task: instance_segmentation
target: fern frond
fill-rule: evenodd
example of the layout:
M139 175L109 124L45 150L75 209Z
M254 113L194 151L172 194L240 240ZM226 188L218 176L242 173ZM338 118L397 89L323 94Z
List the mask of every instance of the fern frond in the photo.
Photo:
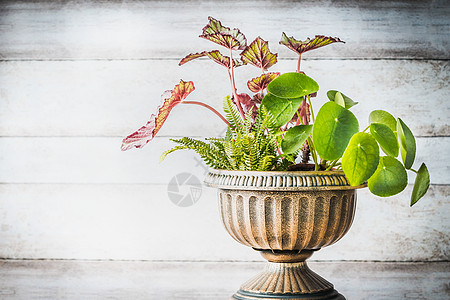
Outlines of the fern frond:
M224 110L226 118L229 123L231 128L235 130L241 130L243 121L239 111L235 104L233 102L230 96L227 96L224 100Z
M178 150L189 149L188 147L184 146L176 146L168 150L163 152L160 157L159 163L160 163L165 159L167 155L173 152Z

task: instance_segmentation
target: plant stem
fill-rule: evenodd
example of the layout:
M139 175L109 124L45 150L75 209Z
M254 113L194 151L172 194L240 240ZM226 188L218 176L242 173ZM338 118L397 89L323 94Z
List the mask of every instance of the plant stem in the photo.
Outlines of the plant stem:
M327 167L325 171L329 171L330 170L335 166L339 159L335 160Z
M297 66L297 73L300 73L300 68L301 58L301 54L299 54L299 56Z
M314 145L310 136L307 139L307 140L310 150L311 155L312 155L315 166L315 171L318 171L319 169L319 165L317 159L317 154Z
M232 49L230 49L230 64L229 73L231 81L233 95L234 97L240 113L243 119L245 119L245 115L242 108L239 98L238 98L235 84L233 58L232 53Z
M228 121L215 109L207 104L203 103L204 102L194 101L184 101L180 103L187 104L193 104L202 106L210 110L223 120L228 126L230 125Z
M413 171L414 173L418 174L418 171L415 170L411 168L409 170Z
M310 98L310 95L307 95L307 97L309 105L310 110L313 123L315 122L315 118L312 105Z
M370 125L366 127L363 131L363 132L367 131L370 127Z

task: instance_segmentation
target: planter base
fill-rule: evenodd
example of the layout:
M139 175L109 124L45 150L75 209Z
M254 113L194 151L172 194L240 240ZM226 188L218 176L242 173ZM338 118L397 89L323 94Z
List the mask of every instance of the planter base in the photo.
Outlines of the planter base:
M261 251L264 258L269 260L264 271L248 281L241 286L240 290L233 295L229 300L263 300L286 299L295 300L299 299L320 300L324 299L345 300L345 297L337 292L332 284L311 270L306 264L305 259L312 255L313 251L309 250L305 250L295 254L290 251L281 251L277 252L265 251Z

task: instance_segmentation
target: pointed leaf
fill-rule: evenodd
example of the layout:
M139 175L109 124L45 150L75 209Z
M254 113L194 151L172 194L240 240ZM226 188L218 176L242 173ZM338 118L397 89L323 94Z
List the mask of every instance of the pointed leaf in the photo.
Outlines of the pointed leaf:
M372 123L370 126L370 132L375 139L376 139L380 146L383 151L388 155L395 157L397 157L399 152L399 146L397 138L392 130L386 125L378 123Z
M399 193L405 189L407 185L407 176L406 171L403 165L398 160L394 158L389 156L380 157L379 163L376 171L368 181L368 186L370 191L374 194L381 197L386 197L394 195Z
M213 60L215 62L227 68L230 68L230 57L222 55L219 51L220 50L214 50L212 51L202 51L204 52L190 54L183 58L179 63L180 66L194 59L206 56ZM238 67L246 64L246 63L238 59L233 59L233 67Z
M330 101L332 101L336 102L335 99L337 93L339 93L343 98L345 104L344 108L349 109L353 106L359 103L354 101L353 100L342 93L339 92L335 90L329 90L327 93L327 97L328 97Z
M306 140L310 135L312 131L313 125L299 125L289 129L286 133L282 141L281 146L282 149L285 154L295 153L299 149L302 147Z
M141 148L147 144L157 133L160 129L167 118L171 110L189 95L195 88L192 81L186 82L181 80L179 84L175 86L174 90L168 90L161 95L162 101L161 105L157 108L157 114L152 114L148 123L124 139L122 143L121 150L124 151L128 150L134 147Z
M369 118L369 123L378 123L386 125L395 133L397 132L397 122L395 118L389 113L385 111L381 110L375 110L370 113Z
M261 105L265 106L274 118L277 121L273 125L274 128L277 128L289 122L300 106L303 98L293 98L289 99L285 98L280 98L269 93L266 94L261 103Z
M268 42L259 37L257 37L240 55L243 62L249 63L259 68L266 70L277 62L277 54L271 53L268 47Z
M397 131L398 139L400 147L401 156L406 169L410 169L414 163L416 151L416 144L414 136L411 131L402 120L398 117L397 124Z
M410 205L412 206L421 198L425 195L429 187L430 183L430 176L427 168L425 164L423 162L419 169L415 181L411 197L411 203Z
M268 92L278 97L283 98L298 98L310 94L317 92L319 89L319 85L313 79L302 73L291 72L289 73L285 73L281 75L268 84L267 88Z
M361 132L355 134L350 140L347 149L346 149L342 158L342 168L351 186L357 186L363 183L370 178L377 168L379 160L379 148L377 142L370 134Z
M246 48L247 41L244 35L237 28L231 29L227 27L222 26L221 22L209 16L209 22L203 29L203 34L199 37L207 39L213 42L232 50L242 50Z
M280 75L280 73L278 72L270 72L268 73L263 74L260 76L252 79L247 82L248 87L252 92L256 93L267 88L268 84Z
M313 129L313 141L318 153L322 159L331 160L335 160L340 158L344 152L352 136L359 131L359 124L352 112L340 106L333 102L327 102L322 107L317 115Z
M283 31L281 40L279 43L286 46L295 52L300 55L305 52L315 49L328 45L332 43L339 42L346 43L337 38L329 37L321 35L316 35L314 39L307 38L305 41L301 41L297 40L293 37L288 37Z

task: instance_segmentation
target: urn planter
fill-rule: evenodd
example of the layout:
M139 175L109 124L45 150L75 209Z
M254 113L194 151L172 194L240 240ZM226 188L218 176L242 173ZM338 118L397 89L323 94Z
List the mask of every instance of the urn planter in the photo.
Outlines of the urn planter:
M237 241L258 251L268 262L264 271L246 282L239 289L230 299L338 299L346 299L337 292L332 284L308 268L306 261L313 253L336 242L346 234L353 221L356 205L356 189L364 186L350 186L343 172L337 171L318 171L269 172L212 170L205 178L205 184L218 189L219 210L226 231Z

